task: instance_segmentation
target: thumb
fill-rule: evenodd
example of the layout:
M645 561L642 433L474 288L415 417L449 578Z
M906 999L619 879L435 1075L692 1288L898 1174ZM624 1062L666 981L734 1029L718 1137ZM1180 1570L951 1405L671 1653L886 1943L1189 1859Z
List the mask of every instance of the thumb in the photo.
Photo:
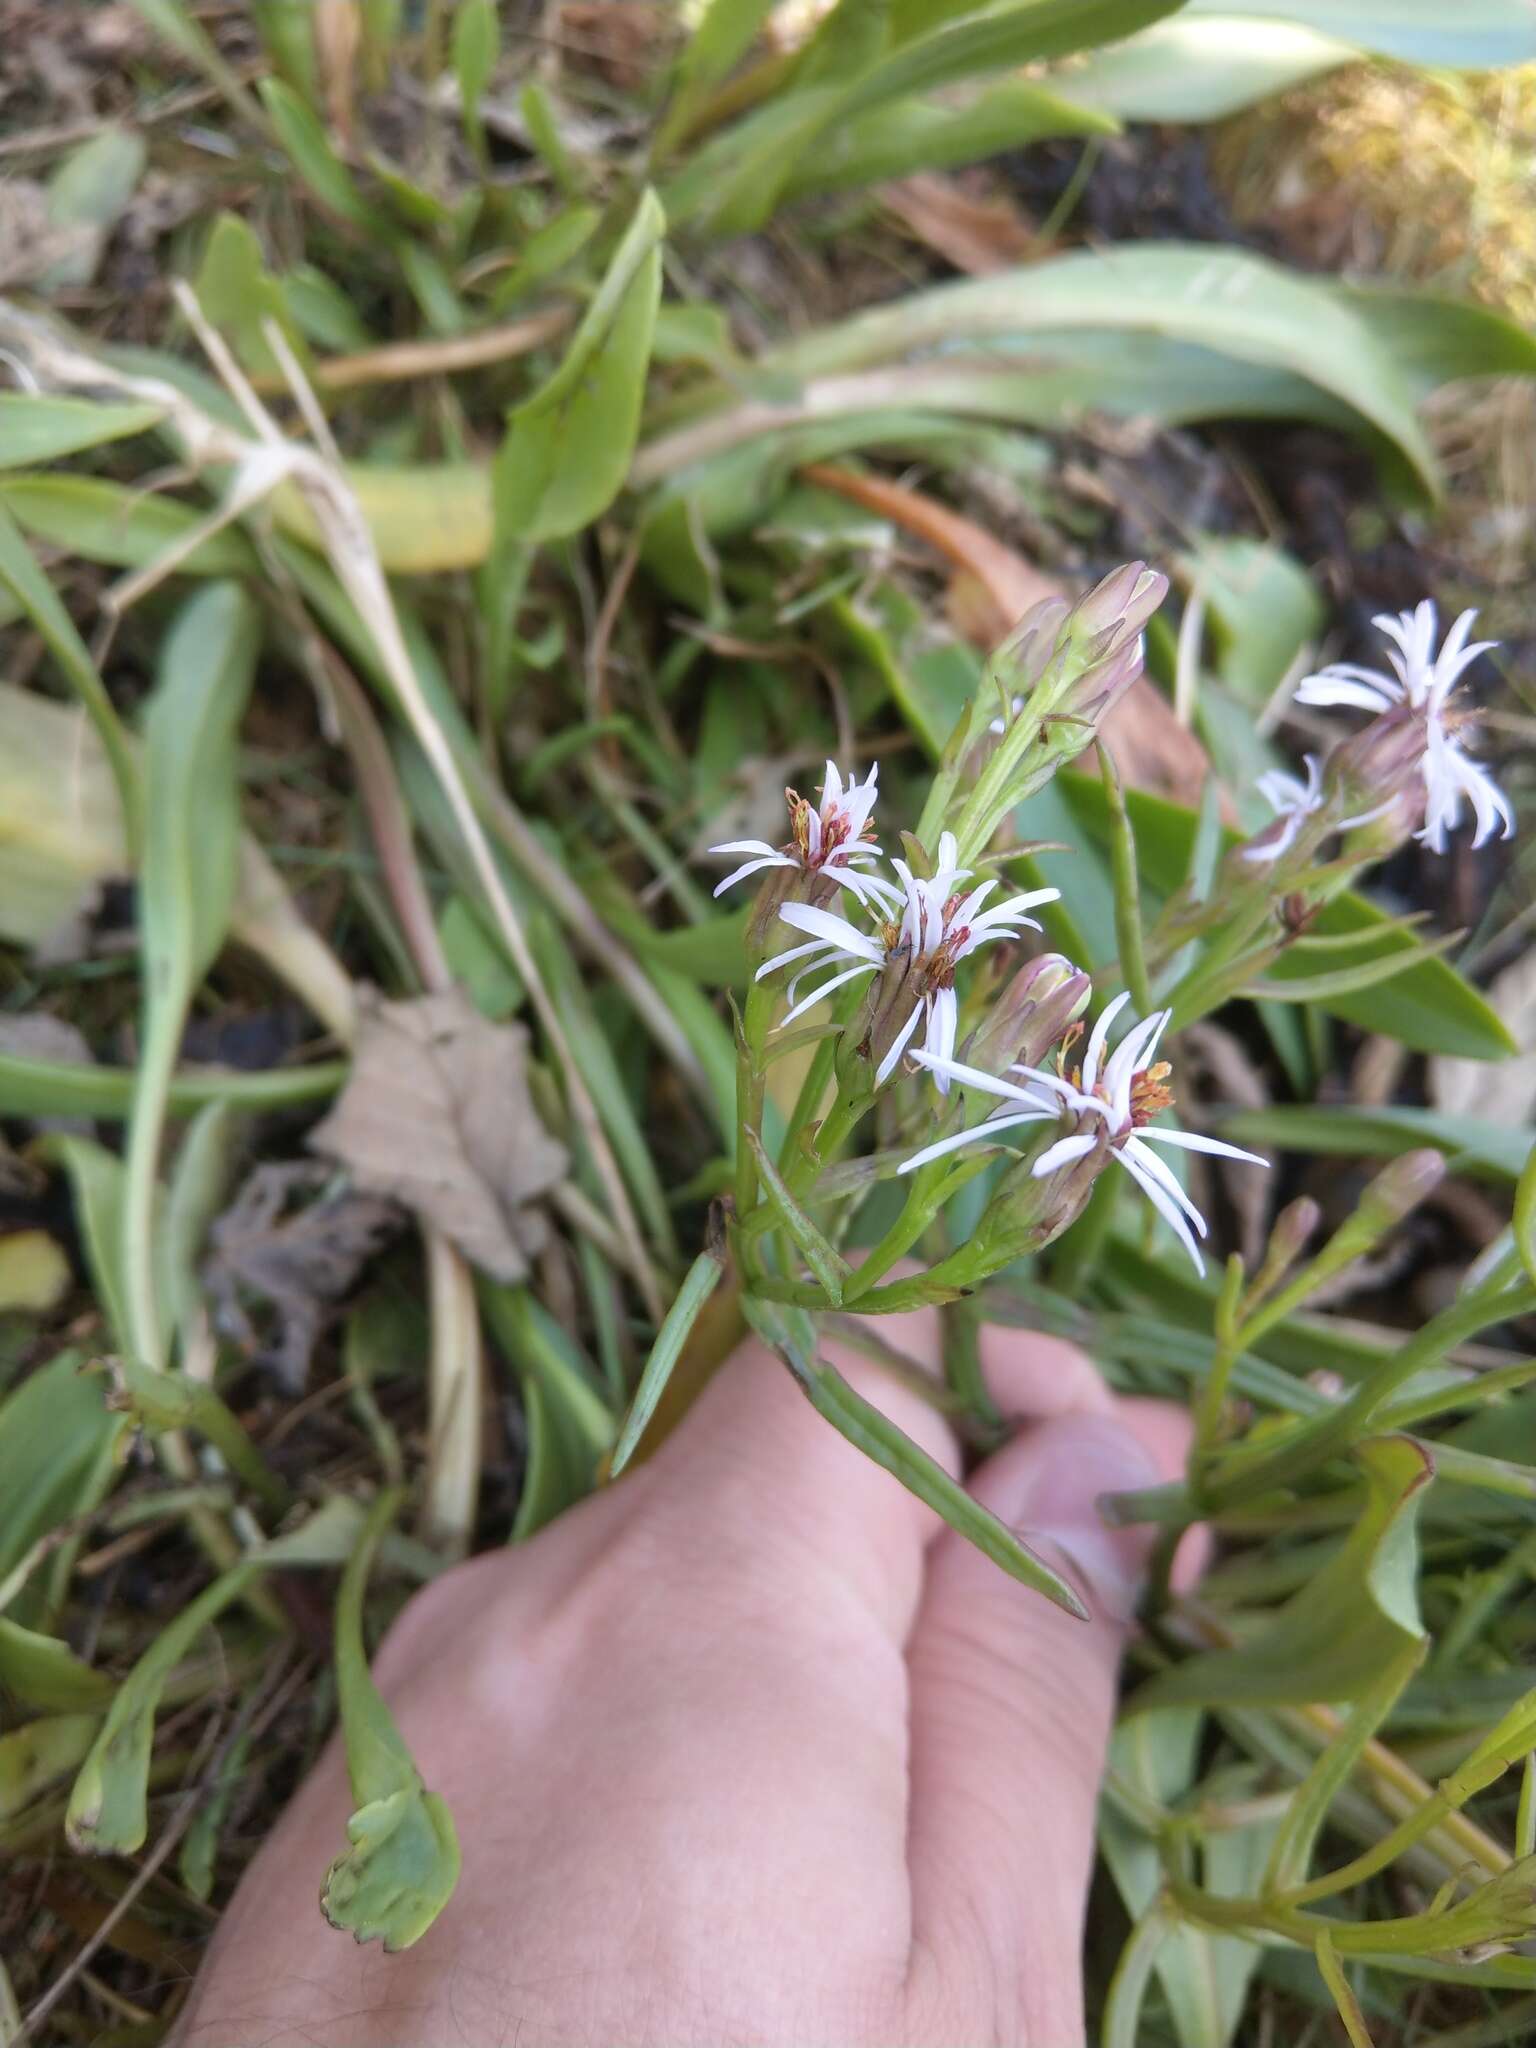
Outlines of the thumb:
M1083 1911L1092 1864L1095 1803L1113 1714L1119 1661L1150 1539L1148 1530L1107 1528L1095 1505L1102 1494L1156 1484L1177 1468L1185 1419L1162 1404L1136 1403L1097 1413L1074 1412L1039 1423L994 1456L975 1474L970 1490L1077 1586L1091 1612L1087 1623L1070 1616L1012 1580L950 1531L933 1545L921 1609L909 1645L912 1732L909 1842L916 1959L929 1961L944 1981L933 1986L948 2012L969 2009L978 1985L993 1988L996 2039L1039 2041L1060 2048L1083 2039L1080 1953Z

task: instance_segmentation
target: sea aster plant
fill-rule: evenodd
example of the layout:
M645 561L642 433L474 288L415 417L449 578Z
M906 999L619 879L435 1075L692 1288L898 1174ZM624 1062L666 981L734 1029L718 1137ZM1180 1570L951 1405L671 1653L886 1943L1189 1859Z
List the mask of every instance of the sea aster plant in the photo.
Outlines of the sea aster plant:
M887 880L864 871L880 854L871 818L877 796L878 763L871 766L867 779L860 784L851 772L846 785L833 761L827 760L819 805L814 805L792 788L784 791L790 811L791 839L781 846L754 839L725 842L709 849L713 854L751 856L715 887L715 896L752 875L771 868L796 869L847 888L862 904L899 901L899 892Z
M1411 612L1378 616L1373 622L1392 644L1388 656L1391 672L1338 663L1303 679L1295 692L1297 702L1315 706L1347 706L1385 715L1406 709L1422 723L1423 751L1419 765L1425 793L1424 822L1416 837L1437 853L1445 850L1449 833L1459 825L1464 800L1470 803L1476 822L1474 848L1483 845L1502 822L1504 838L1514 830L1514 816L1507 799L1489 774L1466 753L1456 736L1467 714L1447 707L1452 692L1468 666L1497 642L1468 642L1476 611L1465 610L1451 627L1437 653L1438 618L1434 601L1425 599Z
M1107 1006L1093 1028L1081 1067L1069 1076L1041 1068L1016 1065L1011 1071L1025 1077L1024 1086L921 1050L913 1056L944 1078L1001 1098L1002 1106L982 1123L919 1150L898 1169L904 1174L973 1142L990 1142L1006 1129L1068 1116L1074 1127L1044 1150L1030 1170L1039 1179L1084 1158L1107 1138L1109 1150L1175 1232L1201 1273L1205 1268L1196 1238L1207 1235L1206 1222L1169 1168L1147 1141L1267 1165L1260 1156L1201 1134L1152 1126L1150 1120L1172 1105L1169 1063L1155 1060L1156 1048L1172 1012L1157 1011L1134 1027L1112 1054L1105 1057L1109 1027L1130 996L1122 994Z
M901 883L899 919L893 914L875 932L864 932L834 912L809 904L785 903L779 919L810 938L762 964L757 979L791 962L801 962L790 985L787 1024L842 985L877 970L883 981L876 998L871 1050L878 1061L875 1079L881 1085L896 1068L922 1021L926 1020L924 1049L944 1061L953 1055L958 1017L955 974L960 962L988 943L1040 927L1025 912L1060 895L1055 888L1022 892L984 908L998 881L989 879L963 892L971 871L958 866L954 835L941 834L936 870L931 877L917 877L904 860L892 862ZM830 966L838 969L798 1003L795 994L805 976ZM934 1068L940 1089L948 1089L947 1075Z

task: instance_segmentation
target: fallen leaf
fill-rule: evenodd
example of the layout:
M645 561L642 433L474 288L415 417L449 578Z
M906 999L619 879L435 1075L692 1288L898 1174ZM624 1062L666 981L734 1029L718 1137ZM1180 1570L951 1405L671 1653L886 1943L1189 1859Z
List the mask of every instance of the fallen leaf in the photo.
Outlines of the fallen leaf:
M1498 1118L1512 1127L1528 1125L1536 1113L1536 950L1527 950L1497 975L1485 994L1520 1049L1518 1055L1498 1067ZM1489 1072L1483 1062L1438 1056L1429 1061L1429 1092L1433 1108L1452 1116L1488 1114Z
M564 1177L569 1163L564 1147L548 1135L531 1100L527 1077L528 1032L518 1024L493 1024L478 1013L462 988L395 1003L367 991L361 996L353 1073L334 1111L310 1134L309 1145L348 1167L358 1188L397 1200L442 1231L476 1265L503 1282L520 1281L547 1237L548 1224L537 1199Z
M926 541L951 564L966 584L959 617L974 644L990 648L1005 638L1026 611L1045 597L1065 594L1063 586L970 519L905 486L826 463L803 467L804 478L885 516ZM1196 804L1210 765L1197 736L1180 724L1170 704L1147 678L1142 676L1103 719L1101 729L1126 783Z
M296 1394L304 1388L314 1348L331 1318L355 1284L364 1266L401 1227L402 1216L394 1204L378 1196L336 1186L333 1169L316 1161L263 1163L249 1175L229 1208L213 1223L202 1276L212 1301L215 1325L257 1362L270 1368L285 1389ZM258 1303L269 1312L271 1329L259 1336L249 1310Z
M966 188L969 183L932 173L919 173L881 187L879 199L916 238L962 273L980 276L1012 268L1036 254L1036 232L1014 203L1002 193L986 194Z

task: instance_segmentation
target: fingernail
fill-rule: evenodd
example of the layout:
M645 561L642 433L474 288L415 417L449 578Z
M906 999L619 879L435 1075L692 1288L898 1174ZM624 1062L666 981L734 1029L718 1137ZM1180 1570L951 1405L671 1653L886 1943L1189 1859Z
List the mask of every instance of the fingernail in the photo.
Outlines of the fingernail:
M1145 1530L1106 1527L1097 1503L1102 1495L1154 1486L1163 1478L1149 1451L1131 1431L1111 1416L1075 1414L1040 1423L1030 1434L1014 1500L1004 1513L1026 1543L1072 1579L1094 1615L1123 1623L1135 1616L1147 1543Z

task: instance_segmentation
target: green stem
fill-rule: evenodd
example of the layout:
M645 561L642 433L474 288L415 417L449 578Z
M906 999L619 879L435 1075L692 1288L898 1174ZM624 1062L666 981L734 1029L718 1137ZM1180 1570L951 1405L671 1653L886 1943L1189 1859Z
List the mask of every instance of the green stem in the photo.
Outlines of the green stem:
M149 1021L130 1116L124 1173L122 1231L125 1337L135 1362L159 1371L168 1366L167 1346L155 1284L154 1261L159 1156L185 999L176 991L149 1007Z

